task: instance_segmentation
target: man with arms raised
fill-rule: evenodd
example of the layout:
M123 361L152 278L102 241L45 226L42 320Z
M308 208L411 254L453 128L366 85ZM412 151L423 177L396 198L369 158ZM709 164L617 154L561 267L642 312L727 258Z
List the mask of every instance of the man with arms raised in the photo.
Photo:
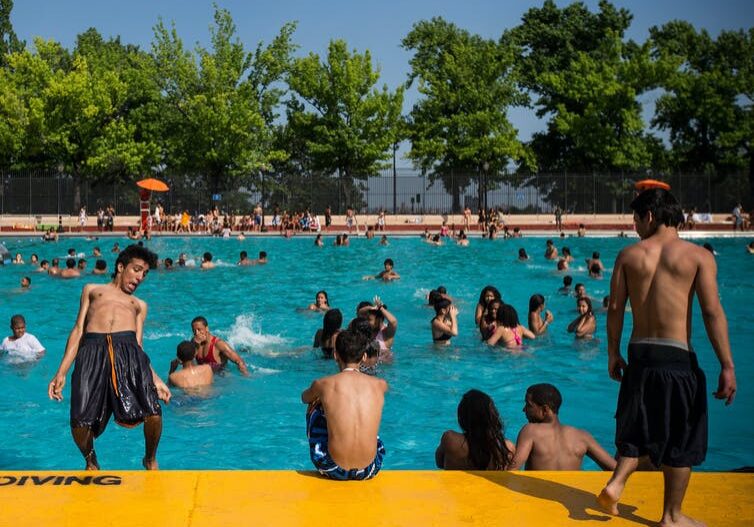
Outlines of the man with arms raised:
M562 396L555 386L548 384L535 384L527 389L523 410L529 423L522 428L518 437L511 469L516 469L525 464L526 470L580 470L584 456L588 456L604 470L611 470L615 468L616 463L614 458L602 448L589 432L560 423L558 414L562 401Z
M67 342L65 352L58 370L48 386L49 398L60 401L68 370L75 363L71 384L71 399L70 422L74 441L85 458L87 471L99 469L93 441L104 431L111 414L115 415L116 422L126 427L132 427L144 422L145 450L143 467L153 470L157 469L156 453L162 429L161 409L157 398L168 402L171 396L170 391L151 367L149 359L142 349L142 333L147 311L146 303L132 295L156 262L156 255L143 247L132 245L118 255L112 282L106 285L88 284L83 288L78 316Z
M616 414L616 441L619 457L617 467L597 501L609 513L618 514L618 502L628 478L637 468L640 458L648 457L654 465L662 468L665 484L663 511L660 525L702 525L681 513L681 506L690 479L691 467L704 461L707 445L707 406L705 377L690 346L693 294L698 296L706 332L721 365L716 398L732 403L736 390L736 380L728 336L727 321L718 296L715 257L702 247L679 239L677 229L683 218L681 207L669 190L650 187L632 201L635 227L642 241L623 249L616 260L612 277L607 322L608 344L608 369L610 377L621 382ZM627 300L632 306L633 328L628 348L628 364L624 360L619 349Z

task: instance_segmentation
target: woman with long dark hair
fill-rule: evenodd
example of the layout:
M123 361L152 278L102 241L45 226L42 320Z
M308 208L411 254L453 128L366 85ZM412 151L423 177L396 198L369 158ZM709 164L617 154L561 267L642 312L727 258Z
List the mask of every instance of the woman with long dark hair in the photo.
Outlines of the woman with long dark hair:
M324 314L323 321L323 327L316 332L314 339L314 347L321 348L324 358L331 359L335 348L335 341L338 333L340 332L343 320L341 311L338 309L330 309Z
M493 401L486 393L473 389L465 393L458 406L458 422L462 433L449 430L444 433L435 454L437 467L449 470L505 470L510 467L515 453L515 445L505 437L503 424Z

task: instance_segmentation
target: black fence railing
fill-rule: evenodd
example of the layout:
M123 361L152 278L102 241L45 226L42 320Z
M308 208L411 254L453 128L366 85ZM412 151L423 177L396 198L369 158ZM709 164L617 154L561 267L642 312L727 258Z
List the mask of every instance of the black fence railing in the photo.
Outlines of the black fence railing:
M169 183L170 191L155 196L171 214L184 209L192 213L208 210L214 203L227 212L249 213L257 202L261 202L269 213L276 206L283 210L310 210L321 213L328 205L336 215L351 206L360 212L374 213L382 209L390 213L429 214L460 212L467 206L476 212L480 206L497 208L514 213L550 213L559 205L564 211L578 214L629 213L629 204L634 194L633 183L647 176L625 173L560 174L478 173L451 173L437 177L401 167L394 174L390 168L376 175L346 180L335 175L265 174L239 181L238 187L210 193L201 177L161 176ZM0 215L77 214L74 181L69 175L52 170L0 171ZM748 178L744 174L731 175L718 182L709 175L671 174L659 178L669 183L685 208L694 206L701 212L729 212L741 197L750 196ZM138 188L133 184L90 184L83 182L79 188L79 201L92 215L98 208L112 205L118 215L139 214Z

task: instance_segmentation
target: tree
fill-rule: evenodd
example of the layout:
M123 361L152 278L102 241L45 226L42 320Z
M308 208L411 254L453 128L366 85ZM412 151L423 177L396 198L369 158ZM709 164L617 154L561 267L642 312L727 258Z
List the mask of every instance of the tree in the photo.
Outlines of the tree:
M196 56L185 50L175 28L169 31L161 21L156 25L152 53L156 64L155 77L163 96L159 119L162 136L163 159L167 168L189 175L195 174L205 179L207 189L213 194L228 188L238 188L244 180L253 180L261 169L275 159L284 158L285 152L273 149L273 122L276 117L275 110L283 93L276 83L282 79L294 47L290 39L296 25L287 23L268 47L260 43L253 53L248 53L236 35L236 27L229 12L216 7L211 35L211 48L196 47Z
M7 64L7 55L11 53L15 53L23 50L25 46L24 42L18 39L13 29L10 17L13 7L13 0L0 0L0 67L5 67Z
M392 154L392 147L398 137L403 94L402 86L391 93L385 85L379 90L375 86L379 79L379 69L374 67L368 50L361 54L355 51L349 52L344 41L334 40L329 43L327 58L323 61L315 52L294 61L288 80L293 95L288 104L288 123L292 133L304 139L308 169L326 174L338 173L338 211L342 211L344 205L352 205L357 193L353 191L354 180L373 175Z
M656 60L668 63L673 68L662 84L665 93L658 98L652 125L669 133L673 160L678 169L714 175L716 183L721 183L731 173L746 169L749 174L749 198L754 201L754 56L754 30L723 31L715 41L705 30L697 32L688 22L674 21L659 27L651 27L650 34Z
M658 64L651 60L650 47L625 40L625 33L633 18L628 10L617 8L605 0L599 1L599 12L593 13L582 3L573 3L561 9L551 0L546 0L541 8L533 8L526 12L520 25L505 34L517 47L519 58L517 62L522 84L535 99L534 104L538 117L547 119L546 131L535 133L530 144L535 153L539 167L545 171L595 173L635 171L650 167L657 154L657 141L646 134L638 97L656 86L661 75ZM552 202L561 202L564 194L577 188L565 189L563 180L545 180L544 196ZM615 197L624 192L624 184L611 185ZM571 178L571 185L578 185L578 178Z
M470 184L474 176L480 179L489 172L496 173L513 161L533 167L533 158L517 137L517 131L508 120L507 111L511 106L524 104L526 98L519 92L511 74L514 61L513 50L507 42L497 42L472 35L439 17L416 24L402 42L403 48L415 52L410 61L411 70L407 86L418 80L417 88L422 97L411 110L408 125L408 136L412 144L408 155L417 167L429 172L430 181L441 180L445 188L453 194L453 211L460 210L460 192Z

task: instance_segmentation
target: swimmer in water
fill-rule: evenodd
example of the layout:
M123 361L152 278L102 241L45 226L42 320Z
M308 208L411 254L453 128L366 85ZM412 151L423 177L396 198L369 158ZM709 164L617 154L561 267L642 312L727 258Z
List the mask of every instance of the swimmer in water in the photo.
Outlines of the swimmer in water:
M389 244L389 242L386 234L383 234L379 242L379 245L384 246L388 246Z
M587 268L591 270L594 265L598 266L601 273L605 268L603 264L600 259L600 252L594 251L591 258L585 259L586 264Z
M576 338L581 339L588 339L592 338L596 330L596 319L593 312L591 300L587 297L579 297L577 300L577 307L580 315L570 323L567 328L569 333L575 333Z
M243 360L227 342L212 334L208 325L207 319L202 316L197 316L192 320L191 325L193 336L193 340L197 343L198 347L196 355L196 361L200 364L209 364L215 372L224 368L228 361L235 363L241 373L245 376L249 375L247 367Z
M558 294L563 295L569 295L571 294L571 290L572 278L570 275L567 275L563 277L563 286L558 289Z
M373 276L371 275L364 276L364 280L378 279L385 281L391 281L400 279L400 275L394 271L394 263L391 258L387 258L384 262L384 270Z
M551 324L554 318L551 312L545 309L545 300L543 295L539 294L535 294L530 297L529 304L528 324L531 331L538 336L543 334L547 331L547 327Z
M169 384L184 389L188 389L211 385L214 377L212 367L207 364L198 365L194 363L198 346L195 341L182 341L177 347L176 354L181 366L180 371L172 367L168 377Z
M309 310L314 311L326 312L331 309L329 305L329 299L326 290L321 290L316 293L315 298L315 302L309 305L308 308Z
M491 285L488 285L483 288L480 294L478 302L475 311L475 323L478 327L482 318L485 314L491 301L496 300L501 301L501 294L498 289Z
M322 235L321 234L317 234L314 241L314 245L318 247L323 247L324 245L324 243L322 239Z
M434 307L436 315L431 321L431 327L432 339L435 344L449 344L451 338L458 335L458 328L457 317L458 309L448 300L443 298L435 302Z
M506 348L511 349L520 348L523 344L523 338L534 339L535 335L531 331L520 324L517 312L514 307L508 304L502 304L498 310L497 317L497 325L495 331L487 340L487 344L492 345L500 344Z
M204 270L209 269L211 269L215 267L215 265L212 261L213 257L211 253L206 251L203 255L201 265L200 263L200 268Z
M243 266L249 266L254 265L254 262L248 258L248 254L247 251L241 251L239 256L239 260L236 265Z
M520 248L518 251L518 260L521 261L525 261L529 260L529 256L524 248Z
M558 258L558 251L551 240L548 239L546 242L546 249L544 254L545 258L550 260L554 260Z

